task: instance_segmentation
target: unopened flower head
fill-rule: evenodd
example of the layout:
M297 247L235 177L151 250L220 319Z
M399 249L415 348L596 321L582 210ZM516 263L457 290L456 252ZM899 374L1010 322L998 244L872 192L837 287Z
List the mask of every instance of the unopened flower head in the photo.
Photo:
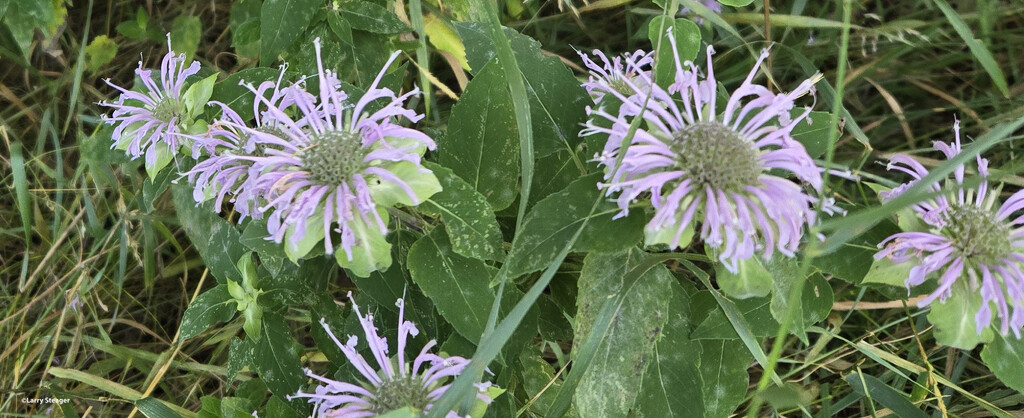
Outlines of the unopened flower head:
M340 342L322 318L320 324L344 354L354 368L362 375L363 381L358 383L342 382L318 375L307 369L306 374L320 383L312 393L300 392L287 398L308 398L314 405L314 416L355 418L381 415L390 411L407 407L426 412L448 389L450 381L460 375L470 361L460 356L441 357L429 352L437 343L433 340L429 341L411 363L407 361L405 351L408 338L417 336L419 332L412 322L404 320L404 301L400 298L396 304L399 309L399 325L395 358L390 357L387 340L379 335L371 314L363 315L356 304L352 304L366 337L366 342L377 365L373 365L357 352L358 337L352 335L344 345ZM492 399L484 393L492 384L485 382L476 385L479 390L476 398L488 404ZM454 412L449 412L448 417L458 417ZM353 300L349 292L349 301Z
M1020 269L1024 259L1024 216L1019 215L1024 206L1024 190L1014 193L1002 205L998 204L998 190L992 190L988 182L988 161L980 156L976 159L979 183L965 182L966 167L962 165L956 168L951 179L923 186L937 196L915 203L912 208L928 227L928 231L903 232L892 235L880 244L876 259L888 257L896 263L915 262L904 284L909 288L923 284L934 272L938 278L938 288L917 304L923 308L937 299L943 301L953 295L954 287L961 286L968 290L980 292L983 304L975 314L976 330L979 334L993 322L993 308L1000 321L999 330L1004 336L1011 331L1019 338L1024 324L1024 272ZM903 154L892 157L888 167L908 174L914 179L880 196L884 200L890 200L902 194L928 174L928 170L915 160ZM958 120L954 126L955 140L950 143L936 142L934 147L950 159L962 152Z
M254 123L251 127L239 114L224 103L211 100L210 104L221 108L221 116L211 124L207 133L202 136L188 135L193 141L193 157L199 159L203 153L209 155L187 173L189 182L194 185L193 196L197 204L214 197L214 210L220 213L224 199L229 195L235 209L241 216L240 220L248 216L256 219L263 218L259 206L267 202L256 193L253 181L261 168L253 165L253 157L264 157L263 150L285 140L275 116L284 114L285 110L294 103L293 97L310 94L295 86L281 87L286 68L282 67L277 81L265 81L252 91L256 95L264 98L269 90L270 96L264 100L255 100L253 105ZM274 107L273 113L264 107Z
M125 149L134 160L144 154L147 167L155 165L161 152L176 152L179 145L179 134L182 130L182 125L188 117L182 98L182 91L187 78L198 73L201 65L193 60L187 67L185 54L176 54L170 48L170 40L168 36L168 52L163 58L158 79L154 79L151 69L143 69L141 60L135 72L143 84L143 92L132 91L111 83L108 78L105 82L122 93L114 102L102 102L98 104L115 109L111 116L102 116L105 123L115 125L112 137L114 141L113 148Z
M778 174L786 170L818 192L822 189L821 167L816 166L804 147L790 136L792 129L809 115L810 107L794 118L789 115L796 99L811 92L816 78L804 81L793 92L776 94L752 82L761 63L769 54L765 49L743 82L730 96L722 112L718 111L716 89L717 83L711 63L713 51L709 46L706 77L691 61L682 62L675 52L675 79L667 90L657 85L648 73L641 72L625 82L632 94L622 94L615 88L605 88L605 92L616 96L622 104L616 115L601 109L587 109L591 119L580 135L605 134L609 136L603 151L595 157L605 168L605 182L601 185L609 196L617 194L616 201L620 209L619 217L628 215L630 205L641 199L649 199L656 213L646 227L647 244L664 243L674 248L686 244L694 232L694 222L700 222L699 236L718 253L718 258L729 271L737 272L739 261L750 258L758 251L767 259L776 250L792 258L800 243L804 226L816 222L815 205L820 203L831 214L835 208L828 202L805 193L805 187ZM629 136L631 122L641 113L644 120L633 136ZM672 50L676 52L675 41L669 31Z
M286 249L303 255L322 237L326 253L335 253L330 231L340 232L342 252L337 257L340 264L363 276L390 263L390 248L384 239L387 229L387 208L396 204L417 205L441 189L431 170L421 167L421 157L427 150L436 148L432 139L420 132L394 123L392 119L401 117L415 123L423 116L403 107L406 100L419 93L418 88L399 96L390 89L378 85L398 53L393 54L363 96L351 103L335 73L324 68L320 54L321 46L318 38L315 42L318 67L319 94L311 95L300 89L288 90L298 117L292 118L259 93L255 99L266 103L264 119L272 117L275 125L271 132L262 132L258 129L244 129L255 147L262 147L262 155L247 156L257 168L252 185L256 193L268 200L259 210L272 211L267 217L269 237L277 242L285 241ZM371 103L382 99L386 103L376 111L369 111Z

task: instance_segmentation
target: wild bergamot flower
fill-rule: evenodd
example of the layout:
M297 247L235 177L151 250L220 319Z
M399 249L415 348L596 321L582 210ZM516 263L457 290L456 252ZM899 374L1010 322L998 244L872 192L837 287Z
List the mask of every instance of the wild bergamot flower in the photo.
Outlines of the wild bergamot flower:
M937 300L944 301L953 295L954 287L964 286L972 292L980 292L982 303L974 317L978 335L992 323L993 307L1000 320L999 332L1006 336L1011 330L1018 339L1024 324L1024 275L1022 271L1024 240L1024 216L1016 216L1024 207L1024 190L1014 193L1002 205L998 205L998 190L991 190L988 181L988 161L980 156L976 160L980 181L976 186L965 183L965 166L956 167L953 178L944 180L945 188L937 183L926 186L938 196L916 203L912 208L929 228L927 232L903 232L892 235L878 246L883 249L875 255L876 260L887 256L896 263L915 262L905 282L907 289L923 284L932 273L938 274L938 287L918 304L922 308ZM928 170L915 160L902 154L892 157L888 167L908 174L914 179L881 196L883 200L891 200L928 174ZM958 120L954 126L955 140L950 143L937 142L933 145L950 160L961 152L960 126Z
M786 170L818 192L822 189L821 169L815 164L803 146L791 136L792 129L809 115L810 107L794 118L790 113L796 99L811 92L817 76L802 82L793 92L776 94L752 82L761 63L769 54L765 49L743 82L731 95L723 109L717 106L717 84L711 63L714 50L708 46L708 63L706 76L690 61L682 62L675 52L675 80L667 90L657 85L648 72L620 73L603 78L609 81L602 91L618 98L622 103L616 115L602 109L587 109L591 117L581 135L605 134L609 136L603 151L595 159L605 167L605 182L600 185L610 197L615 194L621 217L628 214L631 203L649 198L655 212L645 231L647 244L667 244L673 248L687 245L694 232L694 222L700 222L700 236L706 244L718 252L718 258L729 271L737 272L739 261L751 258L758 251L767 259L776 250L792 258L800 243L804 225L815 222L815 204L822 203L827 212L832 212L831 203L807 194L801 184L780 176ZM632 120L641 112L644 121L624 149ZM623 64L624 69L638 68L638 62ZM672 50L676 51L675 42L669 31Z
M321 239L326 253L334 253L339 264L364 277L391 264L390 246L385 239L388 219L387 209L397 204L415 206L442 189L432 171L421 166L421 156L435 145L431 138L421 132L396 124L392 120L400 116L414 123L424 116L403 107L408 98L419 93L418 88L398 97L390 88L379 87L379 83L398 53L393 54L362 97L351 104L335 73L324 69L320 54L321 46L318 38L315 43L318 68L319 94L313 96L298 88L289 90L296 116L290 116L260 94L255 95L274 122L274 129L266 129L239 127L252 141L254 149L261 149L260 155L244 157L253 162L251 190L268 202L258 209L267 213L268 231L272 240L285 243L286 253L293 259L304 257ZM331 231L339 232L341 250L336 252ZM382 98L386 103L376 111L369 111L371 104Z
M208 156L200 160L187 174L189 182L194 185L193 197L198 204L214 197L214 210L220 213L224 199L229 195L235 209L241 216L239 221L248 216L259 220L264 213L258 208L267 202L257 194L253 182L261 167L253 165L253 157L265 156L263 150L277 142L283 142L284 135L275 116L285 114L286 109L294 104L293 97L310 94L296 86L281 87L285 71L283 66L277 81L266 81L255 87L241 82L257 96L264 97L270 91L270 97L265 100L254 100L254 123L250 124L226 104L214 100L209 103L221 108L221 116L211 124L205 135L188 135L193 141L193 157L199 160L204 151ZM274 107L273 112L263 107Z
M583 52L576 51L585 65L588 69L589 75L588 81L581 84L596 102L600 101L607 93L608 89L614 89L619 93L628 97L636 93L636 89L629 84L637 81L640 73L649 74L651 65L653 61L653 52L646 52L641 50L610 58L600 50L593 50L592 54L599 59L599 63Z
M346 344L342 344L323 319L319 322L349 361L365 380L357 384L339 381L318 375L306 368L306 375L322 383L312 393L298 392L287 399L306 398L314 405L314 416L331 417L365 417L381 415L390 411L407 407L424 412L429 410L448 388L451 380L458 376L469 363L468 359L457 356L442 357L428 352L437 344L435 340L429 341L410 364L406 359L406 345L408 338L417 336L420 332L412 322L404 320L404 301L400 298L395 305L399 308L399 323L396 358L389 357L389 347L385 338L379 336L371 314L363 316L354 300L352 304L366 337L366 342L377 364L373 366L357 352L358 337L350 336ZM485 405L502 392L487 382L475 384L479 390L476 398ZM453 411L446 416L459 417Z
M180 134L193 123L183 96L183 89L187 78L198 73L201 65L193 60L187 67L185 54L175 54L170 47L170 40L168 35L168 53L163 57L158 81L153 78L152 70L143 68L142 60L135 72L143 85L143 92L129 90L112 83L108 78L105 82L122 93L114 102L102 102L98 104L115 109L111 116L103 116L104 122L115 126L112 136L114 143L111 147L125 150L134 160L145 154L145 166L153 173L169 162L179 147ZM212 78L209 82L212 87Z

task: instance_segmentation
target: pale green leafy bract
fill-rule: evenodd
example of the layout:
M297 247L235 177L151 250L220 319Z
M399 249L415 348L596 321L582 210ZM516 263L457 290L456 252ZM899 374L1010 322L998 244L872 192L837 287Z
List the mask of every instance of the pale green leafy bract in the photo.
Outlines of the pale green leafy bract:
M966 350L972 350L977 344L992 341L994 333L990 327L986 327L980 335L977 333L975 315L982 305L982 297L979 291L969 289L965 280L954 284L951 296L944 301L935 301L930 304L930 311L926 317L935 327L934 335L937 343Z
M772 275L766 270L757 257L738 261L738 273L733 273L724 268L720 263L716 264L716 279L721 290L730 297L740 299L765 296L769 294L772 288Z
M414 206L425 201L443 189L434 173L415 164L407 161L385 164L381 168L390 172L409 186L416 198L414 201L404 188L390 181L379 179L372 179L368 180L371 197L378 206L389 207L399 204L409 206Z
M340 266L349 270L358 277L368 277L373 271L385 270L392 264L391 251L391 246L386 240L376 224L367 224L358 216L348 223L355 233L355 244L351 249L352 254L350 259L347 253L339 246L335 249L335 258ZM386 225L388 221L388 214L385 208L377 207L378 214Z

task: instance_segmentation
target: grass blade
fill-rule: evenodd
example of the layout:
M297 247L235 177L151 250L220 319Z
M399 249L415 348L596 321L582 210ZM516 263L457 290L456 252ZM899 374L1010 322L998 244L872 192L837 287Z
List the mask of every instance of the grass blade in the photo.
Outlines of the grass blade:
M968 27L966 23L952 7L944 0L933 0L946 17L957 33L964 41L972 53L992 79L993 82L1005 98L1010 98L1010 93L1005 76L992 54L983 43L974 37L972 30Z
M19 290L23 292L28 269L29 255L29 251L28 247L31 242L31 233L32 231L30 202L23 150L20 142L15 142L10 144L11 150L11 167L14 180L15 192L25 238L25 252L19 282Z

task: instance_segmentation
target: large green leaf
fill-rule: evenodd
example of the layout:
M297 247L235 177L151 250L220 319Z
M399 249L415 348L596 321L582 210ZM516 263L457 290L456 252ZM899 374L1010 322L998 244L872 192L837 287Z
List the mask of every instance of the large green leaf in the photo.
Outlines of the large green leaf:
M298 350L289 332L290 328L283 317L276 313L268 312L263 315L262 337L258 342L254 354L253 365L272 393L282 397L295 394L306 381L299 358ZM303 403L296 401L293 405Z
M766 267L773 277L773 293L770 307L772 315L781 323L786 319L787 311L791 309L794 311L788 328L789 332L801 339L803 343L808 344L806 333L807 328L826 317L831 310L834 299L834 293L827 281L818 273L805 278L800 275L801 271L798 260L777 256L765 262ZM804 281L803 286L799 295L791 294L794 286L798 286L798 281Z
M585 118L585 106L590 103L589 97L571 71L556 57L544 55L539 42L512 29L504 28L505 34L508 38L518 66L523 76L529 98L535 156L539 158L560 150L572 150L579 142L578 133ZM482 23L460 22L455 25L465 45L468 61L473 71L478 71L496 55L488 25Z
M253 106L254 96L250 90L239 83L242 82L257 84L264 80L276 80L280 70L264 67L246 69L230 75L223 80L215 84L210 99L224 103L237 113L244 120L249 120L254 117Z
M310 23L316 11L325 5L322 0L265 0L261 9L260 20L260 62L266 65L277 60L279 54L286 49L301 36Z
M701 387L704 407L704 416L713 417L722 417L729 416L743 400L749 383L749 377L746 370L752 359L749 351L740 349L738 340L701 340L701 352L699 368L702 383Z
M667 16L656 16L651 21L648 28L648 36L654 46L661 44L655 60L655 81L662 86L667 86L675 81L675 75L677 71L674 58L678 55L680 63L694 60L700 48L701 38L699 27L692 21L683 18L673 19ZM667 33L671 29L675 42L675 50L674 52Z
M351 28L379 34L391 35L413 30L396 17L394 13L390 12L385 8L381 6L370 2L357 0L350 2L344 4L341 9L341 14L349 24L353 27Z
M512 203L517 192L516 184L520 173L519 160L519 145L512 101L500 62L494 60L477 73L459 100L452 108L448 132L441 142L440 162L486 197L493 210L503 210Z
M236 313L236 304L233 298L228 294L228 286L221 284L199 295L188 307L183 315L179 331L179 337L181 341L187 340L199 334L218 322L230 320Z
M602 192L596 187L601 174L592 174L576 180L563 190L550 195L536 204L523 221L521 230L515 237L508 258L510 278L541 269L554 260L557 253L570 239L581 224L586 220L587 224L580 238L572 247L573 251L615 252L632 247L639 241L643 233L644 216L641 210L634 210L626 218L612 219L620 210L611 202L601 202L591 216L590 209Z
M413 280L434 303L441 315L450 322L455 329L469 341L478 342L484 330L491 306L494 301L494 294L488 286L491 276L491 271L481 260L464 257L454 252L447 233L444 228L439 226L416 242L409 250L408 267Z
M485 197L449 169L435 164L425 163L434 173L443 188L443 190L418 206L420 210L429 214L442 216L454 251L462 256L486 260L500 260L504 258L502 234L494 214Z
M704 318L689 337L695 339L719 339L734 340L739 338L738 334L721 307L715 301L713 295L708 291L699 291L692 298L711 309L704 309L705 315L694 313L695 318ZM755 337L772 337L777 334L779 325L772 315L770 309L771 298L767 297L742 299L734 301L739 312L749 325L750 333Z
M987 326L980 335L977 333L975 315L981 307L983 302L981 294L977 291L969 289L965 280L954 285L952 289L952 295L944 301L936 301L930 304L930 310L926 318L935 326L934 335L937 343L966 350L970 350L980 343L993 341L993 331Z
M240 243L240 235L235 226L229 223L213 211L211 202L207 202L197 206L193 199L191 185L183 181L171 186L174 206L183 228L206 265L219 283L226 284L227 279L237 279L241 277L235 265L236 261L244 255L246 250Z
M660 338L655 342L651 363L647 368L636 402L635 411L638 416L655 418L685 416L707 416L704 412L702 388L703 384L699 369L702 348L700 343L689 338L692 323L690 313L690 298L682 287L676 283L671 284L672 298L668 307L668 318Z
M598 345L596 355L581 378L574 397L575 405L581 417L625 417L634 403L647 366L652 360L654 347L668 318L669 301L673 293L671 288L672 276L664 266L657 266L626 287L622 279L631 268L647 257L646 253L634 248L615 253L590 253L585 259L579 282L578 311L576 317L576 340L578 345L586 341L604 305L618 302L609 327ZM573 347L573 355L578 356L581 345ZM621 300L611 296L620 296Z
M841 250L814 258L812 264L823 271L835 277L855 284L860 283L871 271L878 245L888 237L899 232L899 228L889 220L884 220L857 237L844 244ZM827 122L826 118L821 122Z
M1008 386L1024 394L1024 342L1020 339L1013 336L1004 336L994 332L994 337L981 352L982 359L999 379Z

